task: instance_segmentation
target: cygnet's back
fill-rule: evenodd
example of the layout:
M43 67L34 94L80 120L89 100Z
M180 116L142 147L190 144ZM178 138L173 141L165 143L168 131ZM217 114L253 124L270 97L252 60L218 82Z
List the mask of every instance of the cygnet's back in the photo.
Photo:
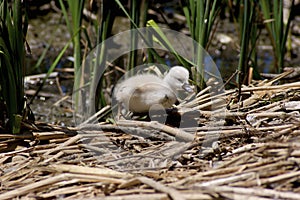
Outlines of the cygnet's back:
M130 79L125 80L116 86L115 93L116 100L121 103L129 110L135 113L139 113L148 112L150 108L155 109L154 105L159 105L165 108L170 108L177 100L175 92L159 77L151 74L145 74L143 75L138 75L128 78Z

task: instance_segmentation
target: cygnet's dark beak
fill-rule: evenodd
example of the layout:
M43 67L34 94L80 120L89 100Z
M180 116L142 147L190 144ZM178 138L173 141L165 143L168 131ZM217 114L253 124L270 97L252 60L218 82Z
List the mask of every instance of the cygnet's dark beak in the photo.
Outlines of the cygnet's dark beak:
M187 83L184 83L182 86L182 87L185 91L190 93L194 92L194 91L191 85Z

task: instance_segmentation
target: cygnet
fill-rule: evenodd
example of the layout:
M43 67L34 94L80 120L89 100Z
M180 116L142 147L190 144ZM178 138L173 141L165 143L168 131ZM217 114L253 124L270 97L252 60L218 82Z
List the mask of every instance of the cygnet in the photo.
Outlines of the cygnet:
M114 95L119 104L122 104L128 110L134 113L145 113L154 108L160 109L165 108L170 108L177 100L177 90L184 90L192 94L193 89L188 82L189 74L188 70L183 67L179 66L173 66L167 74L163 79L155 75L151 74L146 74L136 75L129 78L125 80L116 86L114 93Z

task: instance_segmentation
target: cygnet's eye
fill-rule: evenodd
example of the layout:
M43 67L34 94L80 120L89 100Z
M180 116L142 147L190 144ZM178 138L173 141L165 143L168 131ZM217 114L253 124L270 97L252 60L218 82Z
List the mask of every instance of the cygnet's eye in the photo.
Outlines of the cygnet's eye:
M185 81L183 79L179 78L177 78L178 81L183 83Z

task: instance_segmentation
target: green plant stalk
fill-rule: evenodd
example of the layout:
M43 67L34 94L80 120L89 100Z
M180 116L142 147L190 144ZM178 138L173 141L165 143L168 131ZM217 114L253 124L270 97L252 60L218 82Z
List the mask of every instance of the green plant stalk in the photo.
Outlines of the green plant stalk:
M205 32L204 30L206 22L205 24L205 22L206 18L204 17L205 13L205 9L203 8L207 7L204 5L208 2L206 0L204 1L198 1L196 4L196 8L195 17L196 21L194 22L195 30L195 34L194 39L202 45L203 39L204 37L201 33L203 34Z
M207 27L207 8L209 4L209 1L198 1L196 5L197 7L195 27L196 31L194 40L195 39L197 42L197 47L195 48L196 52L196 65L197 71L194 72L197 72L193 74L194 80L197 84L197 86L201 89L203 89L204 81L203 77L204 77L203 55L202 47L203 48L204 48L203 44L204 45ZM205 11L204 9L205 6Z
M278 48L276 46L276 39L274 22L267 22L266 25L270 37L271 43L273 47L274 56L276 68L278 69L278 62L277 51L274 49ZM260 1L262 10L264 17L265 20L276 20L271 18L271 3L269 1L265 0L262 0ZM276 3L275 1L274 3Z
M199 17L195 14L197 13L196 10L197 10L196 5L197 5L196 2L198 1L190 0L189 1L189 6L186 7L190 7L190 11L191 13L190 17L192 18L187 18L190 23L191 26L189 27L191 31L193 39L198 37L197 36L197 35L199 32L198 27L199 29L199 24L197 27L197 22L196 18ZM200 18L200 15L199 16Z
M15 134L20 132L21 123L21 119L24 107L25 100L24 99L24 73L25 45L24 47L26 32L27 34L28 22L27 13L25 12L24 22L22 19L22 5L20 0L13 1L11 10L9 9L7 1L2 0L0 3L1 16L0 25L0 55L1 59L0 64L0 72L1 76L0 85L0 99L4 100L8 114L9 124L9 129Z
M92 113L94 109L97 110L99 106L101 108L107 105L103 92L104 84L103 76L100 79L98 84L98 76L104 72L106 64L106 56L107 52L105 44L104 40L105 41L110 35L112 30L112 26L115 19L115 15L114 13L117 5L116 5L114 1L103 1L102 12L101 10L102 16L101 24L98 29L98 33L97 44L99 44L96 48L96 57L93 65L90 91L89 102L95 102L95 107L89 107L89 113Z
M256 79L260 79L260 76L258 71L257 56L257 52L256 50L258 38L259 34L257 33L259 32L256 23L251 23L252 25L250 36L251 40L250 42L251 44L251 49L249 54L251 62L251 66L253 69L253 78ZM253 14L255 15L255 11Z
M73 0L68 0L68 3L70 7L72 19L72 31L73 35L78 29L79 31L79 33L75 35L74 40L73 38L74 51L73 56L74 54L74 64L75 74L80 74L76 77L81 77L81 50L80 42L81 36L80 32L81 27L82 15L84 4L84 0L78 0L75 4ZM79 88L80 86L80 78L76 78L74 81L75 89Z
M279 63L280 67L279 71L280 73L283 72L284 64L284 57L286 50L286 48L290 48L285 46L288 40L288 37L291 32L290 28L291 18L291 11L290 11L288 19L285 25L284 21L282 16L281 20L282 18L282 28L283 26L282 34L283 34L280 47L281 57L281 59ZM294 9L294 6L295 0L292 0L291 5L291 9ZM281 10L283 16L283 4L281 4Z
M148 12L150 1L146 0L141 0L141 5L140 3L141 10L140 8L141 16L141 27L145 27L147 22L148 14Z
M201 1L187 0L182 0L181 2L183 6L183 11L187 21L188 26L192 37L198 44L194 48L196 57L195 60L196 66L198 70L192 74L194 80L197 84L199 88L204 88L204 69L203 62L204 60L203 49L208 49L209 39L212 35L212 27L215 21L217 14L219 13L220 7L217 5L218 1L205 0Z
M84 29L82 30L83 32L84 37L85 35L84 39L85 39L87 44L85 45L89 48L87 49L92 49L93 47L89 34L86 28L82 28Z
M278 60L278 65L279 73L281 73L282 72L284 57L285 52L281 52L282 48L282 45L281 41L283 37L283 4L282 0L278 0L280 1L274 1L273 6L274 4L273 12L274 10L275 28L275 34L276 47L275 49ZM284 46L285 46L285 42L283 45Z
M291 5L290 3L291 9L289 13L289 16L286 23L286 25L284 21L285 27L285 28L281 46L281 52L285 52L285 48L289 48L287 50L289 53L291 50L291 35L290 24L292 19L291 18L291 13L294 8L295 0L292 0ZM282 63L282 67L281 71L283 71L283 66L284 68L283 64L285 63ZM286 42L288 42L287 47L285 46Z
M134 31L131 32L130 45L131 49L129 57L129 61L127 69L127 71L129 71L135 67L137 63L137 53L136 48L137 50L138 34ZM131 21L130 25L132 30L133 29L136 27L133 24L139 25L140 20L140 0L131 0L131 12L130 12L132 20L134 21L134 24Z
M206 40L206 44L205 49L208 49L209 39L210 38L212 29L215 22L216 18L220 12L221 8L220 6L217 6L218 1L213 1L212 7L211 8L211 12L209 14L208 29L206 30L208 30L206 35L207 39Z
M18 66L15 71L16 73L15 78L16 76L17 86L16 90L17 89L16 93L18 98L17 101L17 105L18 109L17 110L18 114L21 114L23 109L24 103L24 81L23 79L25 74L24 70L25 50L24 44L25 42L23 32L24 34L24 28L22 24L22 10L21 3L20 1L16 1L15 6L13 6L13 22L15 27L13 30L13 35L15 35L14 38L11 38L12 46L14 46L13 49L15 49L15 56L17 56L13 59L16 59L15 64ZM26 28L25 32L27 30L27 26ZM16 17L14 16L16 13Z
M273 2L273 7L271 6L271 2L267 0L261 0L260 3L262 10L263 15L266 22L266 26L269 33L270 38L273 48L274 55L275 59L275 65L279 73L283 72L284 59L287 37L291 19L289 15L289 17L287 22L285 26L283 20L283 2L282 0L276 1ZM292 9L294 4L294 0L293 0L291 6L292 4Z
M93 113L93 109L97 109L99 105L101 109L103 107L107 104L106 103L102 89L103 87L103 80L102 76L98 84L97 79L98 81L98 74L102 74L101 72L105 70L106 53L106 49L105 42L102 42L97 46L95 62L93 66L91 75L92 75L90 94L89 98L89 102L95 102L95 108L91 107L89 107L89 113ZM99 29L99 35L101 36L100 41L104 41L107 36L108 32L108 27L106 22L109 21L110 16L106 16L106 19L103 19L101 26L101 29ZM94 95L95 91L97 93Z
M287 48L286 46L287 50L288 58L291 59L292 57L291 53L292 55L292 39L291 38L292 34L291 30L289 30L287 36Z
M142 9L140 10L145 11L146 11L142 17L142 27L146 27L147 23L148 12L147 12L149 7L149 3L151 3L147 0L142 0ZM154 55L153 55L151 50L147 49L147 62L149 63L153 63L154 61ZM146 37L146 39L151 47L153 44L153 42L149 31L147 29Z
M238 67L239 73L237 77L237 80L239 87L240 88L243 82L245 75L246 71L247 59L246 60L247 56L249 43L249 36L248 32L250 29L249 21L250 13L249 14L250 6L248 0L244 0L243 6L244 8L241 13L240 26L241 27L242 27L240 42L240 49L241 47L239 60Z
M186 18L186 19L190 19L192 18L188 8L187 6L183 6L183 12ZM194 27L193 25L192 27L192 22L191 20L187 20L187 25L190 31L190 33L193 37L194 34L193 26Z
M140 12L142 13L141 18L141 27L146 27L147 24L148 12L147 12L149 8L150 1L146 0L142 0L141 3L141 7ZM154 61L154 55L153 55L151 50L147 49L147 62L149 63L153 63ZM150 32L147 32L145 37L148 42L150 46L152 46L153 42L150 35ZM134 28L133 26L132 28ZM144 59L143 61L145 61Z
M197 62L198 73L196 73L196 79L195 79L198 84L199 88L202 89L204 88L204 64L203 59L204 61L203 53L202 49L206 47L208 39L210 33L209 26L210 20L209 16L210 8L210 0L207 0L204 5L200 5L200 4L198 1L198 8L199 6L201 7L200 9L200 13L197 13L199 17L201 15L200 20L202 23L198 33L198 37L197 42L198 40L199 44L197 51ZM205 9L203 12L203 8L205 7ZM202 13L204 14L200 14L201 13Z
M147 23L147 27L151 27L153 31L152 34L156 36L153 39L154 41L158 43L163 47L170 51L175 57L183 66L188 67L188 60L182 57L178 54L174 48L171 43L160 28L153 20L149 20Z
M60 5L68 28L72 38L73 47L74 67L74 72L75 76L74 81L74 89L76 90L80 88L82 83L81 82L81 51L80 41L81 37L81 28L82 14L85 0L79 0L75 3L71 0L67 1L71 15L71 21L69 18L68 13L64 5L63 0L59 0ZM79 93L75 93L75 105L78 105L79 98ZM76 106L75 109L79 109Z
M124 13L126 16L130 21L134 28L136 29L140 36L147 45L148 46L152 46L150 45L152 41L148 41L148 38L143 36L143 34L139 32L138 28L139 28L138 26L130 16L128 12L127 12L125 8L119 0L115 0L115 1L120 8ZM150 48L148 49L153 56L158 62L163 63L164 63L164 61L158 54L154 49ZM148 22L147 23L148 25Z

